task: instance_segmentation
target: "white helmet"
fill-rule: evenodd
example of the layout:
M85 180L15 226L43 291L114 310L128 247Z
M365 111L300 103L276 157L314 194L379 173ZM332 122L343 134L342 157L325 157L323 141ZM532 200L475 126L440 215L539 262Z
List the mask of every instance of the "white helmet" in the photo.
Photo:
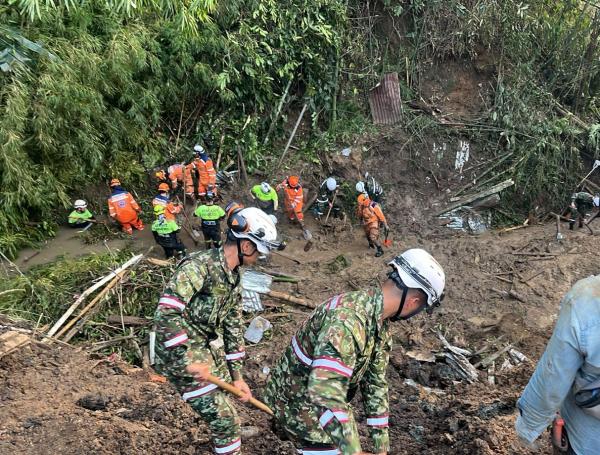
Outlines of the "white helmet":
M81 208L83 209L87 208L87 204L85 200L84 200L78 199L80 200L76 200L73 205L75 209Z
M365 185L363 181L359 181L356 185L356 191L359 193L365 193Z
M268 194L271 190L271 186L266 182L262 182L260 186L263 193Z
M194 151L199 152L197 153L201 153L204 152L204 148L199 144L196 144L194 147Z
M337 183L335 179L336 178L330 177L326 179L326 186L329 191L334 191L337 187Z
M281 250L286 246L277 240L277 230L275 224L270 216L260 209L255 207L248 207L233 213L228 220L228 225L232 236L239 239L247 239L253 242L261 254L268 254L274 250Z
M429 253L422 249L409 249L388 263L398 274L404 285L410 288L417 288L422 290L428 297L427 305L429 310L432 310L435 306L439 306L444 296L445 278L445 274L441 266Z

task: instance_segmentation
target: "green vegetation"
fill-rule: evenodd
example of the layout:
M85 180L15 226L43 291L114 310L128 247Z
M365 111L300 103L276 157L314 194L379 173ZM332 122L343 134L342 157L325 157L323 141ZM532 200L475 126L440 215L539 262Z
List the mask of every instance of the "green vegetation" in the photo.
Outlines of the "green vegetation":
M424 113L407 111L401 126L412 138L407 150L414 153L442 137L468 138L503 162L478 184L492 184L511 175L518 182L512 198L525 211L536 205L553 207L572 189L582 171L582 161L598 157L599 135L598 117L600 13L590 3L575 0L522 2L515 0L383 0L376 2L329 0L294 0L283 3L272 0L199 1L130 0L58 1L24 0L0 5L0 206L0 248L8 255L52 232L52 222L43 231L26 222L50 222L80 188L103 184L114 174L129 186L144 186L148 169L188 156L190 145L200 140L225 164L236 159L239 146L250 172L275 165L287 126L306 102L310 129L299 136L296 156L319 164L320 155L368 130L367 94L385 71L399 71L403 100L420 99L423 76L436 64L438 69L451 62L471 63L486 55L491 96L479 117L449 128Z

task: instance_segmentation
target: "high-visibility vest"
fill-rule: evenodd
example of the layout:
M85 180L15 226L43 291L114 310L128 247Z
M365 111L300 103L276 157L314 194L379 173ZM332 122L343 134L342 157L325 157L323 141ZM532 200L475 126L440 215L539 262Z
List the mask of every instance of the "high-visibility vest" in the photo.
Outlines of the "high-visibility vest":
M202 227L218 226L220 221L226 214L224 210L220 206L216 205L208 205L204 204L196 208L194 215L202 219Z
M252 187L251 192L255 197L261 201L265 202L274 201L278 201L278 196L276 191L271 187L270 192L265 194L262 190L262 189L261 185L254 185L256 186Z

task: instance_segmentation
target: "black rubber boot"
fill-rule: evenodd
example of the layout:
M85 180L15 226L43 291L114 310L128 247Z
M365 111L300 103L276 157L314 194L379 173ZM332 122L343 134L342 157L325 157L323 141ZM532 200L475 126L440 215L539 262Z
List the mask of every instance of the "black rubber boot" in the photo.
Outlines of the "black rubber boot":
M383 255L384 253L382 248L380 247L382 246L377 246L377 250L375 254L375 257L379 257Z

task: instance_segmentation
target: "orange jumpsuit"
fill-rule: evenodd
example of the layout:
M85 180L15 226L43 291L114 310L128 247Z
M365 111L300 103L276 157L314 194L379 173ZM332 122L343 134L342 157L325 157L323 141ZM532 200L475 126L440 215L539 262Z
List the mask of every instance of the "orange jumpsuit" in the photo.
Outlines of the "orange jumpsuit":
M121 226L123 231L129 234L132 234L133 228L140 230L144 229L143 222L139 219L138 215L141 211L140 207L130 193L119 187L113 189L112 195L108 198L108 207L110 216L117 221L118 221Z
M204 197L209 190L216 196L217 192L216 179L216 171L214 167L212 159L208 158L205 162L202 158L196 158L194 162L195 167L198 173L198 193L199 197Z
M304 218L303 211L303 206L304 200L303 189L300 184L294 188L289 185L286 179L276 187L284 190L284 204L285 210L291 222L296 219L300 222L302 222Z
M181 212L182 207L171 202L169 197L162 194L158 194L153 200L152 203L153 207L157 205L162 205L165 209L164 215L167 220L175 220L177 214Z
M386 219L381 209L380 205L366 197L360 198L359 196L359 203L357 213L363 223L366 236L369 242L378 242L379 236L379 229L380 223L387 224Z
M193 164L188 165L180 164L172 164L167 170L168 175L171 182L171 188L175 191L180 183L184 188L185 194L188 196L193 197L194 193L194 188L193 184L192 171L194 168Z

